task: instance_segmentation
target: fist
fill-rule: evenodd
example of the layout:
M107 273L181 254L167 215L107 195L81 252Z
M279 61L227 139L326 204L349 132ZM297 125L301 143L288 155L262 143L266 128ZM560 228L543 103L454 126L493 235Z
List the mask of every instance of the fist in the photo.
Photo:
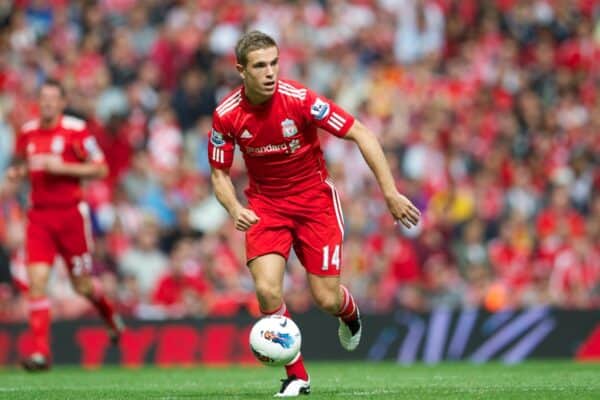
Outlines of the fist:
M235 228L240 231L247 231L251 226L255 224L259 221L259 217L250 209L242 207L234 212L233 216Z

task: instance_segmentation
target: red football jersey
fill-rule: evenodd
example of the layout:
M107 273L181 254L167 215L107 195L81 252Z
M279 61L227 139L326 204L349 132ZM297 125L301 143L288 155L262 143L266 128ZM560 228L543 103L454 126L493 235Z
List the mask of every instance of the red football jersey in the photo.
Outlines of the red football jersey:
M24 124L17 138L16 149L16 155L27 162L31 187L31 207L59 207L77 205L82 199L81 181L79 178L52 174L46 172L41 169L42 164L49 159L58 157L67 163L88 162L105 163L104 156L95 139L88 131L85 121L71 116L62 116L55 127L47 129L41 128L39 120L33 120Z
M336 136L343 137L353 124L354 118L331 101L292 81L279 80L274 95L264 104L254 105L249 102L244 93L243 87L239 87L233 91L218 105L213 114L213 123L208 146L208 154L211 166L220 169L229 169L232 164L235 144L237 144L243 154L249 177L249 193L261 193L277 196L282 196L300 192L327 179L327 172L316 129L321 128Z

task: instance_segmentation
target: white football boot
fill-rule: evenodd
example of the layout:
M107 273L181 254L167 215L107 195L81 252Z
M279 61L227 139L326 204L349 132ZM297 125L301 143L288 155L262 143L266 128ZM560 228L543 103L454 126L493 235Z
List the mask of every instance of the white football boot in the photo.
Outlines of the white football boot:
M295 397L301 395L305 395L310 394L310 377L306 381L298 378L294 375L289 377L281 380L282 384L280 391L273 396L276 397Z
M357 319L355 324L352 328L345 323L341 318L338 318L339 322L338 334L340 342L343 348L348 351L352 351L356 349L360 342L361 337L362 333L362 324L359 312L357 308ZM355 330L353 335L352 330Z

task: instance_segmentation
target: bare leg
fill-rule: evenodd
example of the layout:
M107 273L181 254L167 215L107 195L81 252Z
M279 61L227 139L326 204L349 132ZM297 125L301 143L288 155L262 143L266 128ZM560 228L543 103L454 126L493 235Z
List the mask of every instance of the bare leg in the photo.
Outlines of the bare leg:
M362 332L361 326L360 315L356 304L352 296L346 287L340 284L339 276L323 276L308 274L308 280L312 295L316 303L320 308L329 313L336 316L340 319L340 325L338 333L342 346L347 350L352 351L358 346Z
M277 314L292 318L283 300L282 289L286 261L281 255L275 254L268 254L254 259L249 264L250 271L255 283L256 291L261 311L265 315L270 315ZM288 378L294 376L297 378L308 381L308 374L304 365L302 356L300 355L285 367Z
M124 326L119 315L115 312L113 307L105 296L100 282L88 274L80 275L79 276L71 275L71 282L75 291L79 294L86 297L96 309L105 323L108 329L108 333L112 342L116 344L120 340L120 335L124 329Z

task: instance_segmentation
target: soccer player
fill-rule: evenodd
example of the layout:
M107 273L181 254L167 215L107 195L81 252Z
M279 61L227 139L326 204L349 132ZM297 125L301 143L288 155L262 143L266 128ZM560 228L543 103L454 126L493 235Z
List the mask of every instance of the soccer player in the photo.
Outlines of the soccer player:
M317 128L356 143L378 182L393 217L408 228L417 224L420 217L418 209L404 196L399 193L379 142L366 127L334 103L295 82L278 78L279 54L276 42L264 33L253 31L242 36L236 46L236 67L243 81L242 85L224 98L214 111L208 149L212 181L217 198L231 215L237 229L246 232L246 255L262 313L290 316L282 297L282 289L285 264L292 246L305 269L312 296L321 309L339 318L339 338L342 346L350 351L358 347L362 329L358 307L348 289L340 284L344 224L339 196L328 175L317 135ZM310 393L310 380L300 355L286 367L287 376L276 397L288 397ZM249 205L243 206L237 198L229 173L236 143L243 154L249 177L249 187L245 190Z
M113 342L117 342L123 329L123 324L104 295L100 283L91 277L92 258L90 253L92 244L90 219L88 206L82 199L81 179L103 178L109 172L103 155L83 120L62 114L66 104L64 90L58 81L48 80L41 86L39 99L40 117L24 124L17 138L14 161L7 171L8 179L18 179L28 174L31 185L30 206L27 216L26 241L27 270L29 283L29 322L34 344L33 353L21 362L27 371L47 370L50 364L49 328L50 322L50 303L45 293L51 267L57 254L62 256L68 268L72 284L77 293L87 297L100 314L107 325L109 335Z

